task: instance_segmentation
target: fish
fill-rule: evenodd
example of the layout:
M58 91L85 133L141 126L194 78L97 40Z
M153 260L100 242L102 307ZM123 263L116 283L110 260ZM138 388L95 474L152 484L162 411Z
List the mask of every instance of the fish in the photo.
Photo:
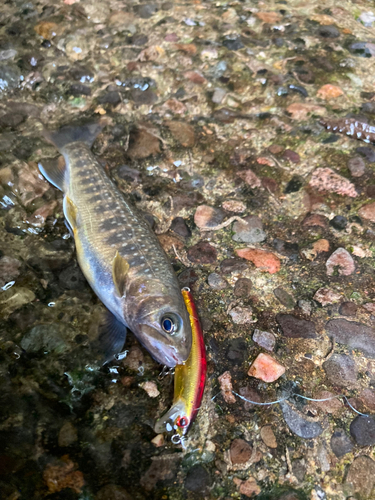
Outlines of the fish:
M339 119L333 120L327 119L327 120L321 118L320 122L326 129L334 132L338 132L365 142L368 143L375 143L375 126L369 125L366 121L362 121L354 118L343 118Z
M105 124L98 122L75 127L65 127L55 131L44 130L44 137L56 147L65 159L65 164L52 167L39 163L39 169L46 179L64 193L63 206L65 218L75 242L78 263L92 289L107 308L108 313L100 326L100 344L106 360L111 359L122 350L128 328L156 361L169 367L186 362L191 349L192 335L188 311L184 302L177 279L170 262L150 226L137 209L124 196L108 176L91 151L91 147Z
M200 407L204 391L207 368L207 363L205 347L203 335L196 308L192 295L188 288L183 288L182 293L190 318L192 333L192 346L190 355L188 359L184 364L180 364L175 367L174 384L174 397L172 406L156 423L153 430L158 434L174 430L176 432L172 437L172 443L184 445L185 437L192 424L196 417Z

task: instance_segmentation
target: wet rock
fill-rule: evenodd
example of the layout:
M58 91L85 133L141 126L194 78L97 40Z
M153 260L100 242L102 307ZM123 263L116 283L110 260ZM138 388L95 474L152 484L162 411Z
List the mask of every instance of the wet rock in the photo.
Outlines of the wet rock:
M324 228L324 229L328 227L328 220L325 216L318 214L308 214L305 218L302 223L302 226L307 227L311 227L318 226Z
M302 438L306 439L310 439L314 438L318 436L323 433L323 428L319 422L309 420L298 413L291 405L285 401L280 403L280 406L282 410L284 419L289 428L293 433Z
M252 287L252 283L250 279L246 278L240 278L236 281L235 285L234 290L233 292L236 297L242 297L244 298L249 297Z
M236 465L239 464L243 464L247 462L251 458L252 452L252 448L245 440L241 439L236 439L232 441L230 448L230 456L232 464Z
M20 82L20 78L21 76L20 71L17 66L9 63L0 63L0 94L9 90L17 88Z
M59 432L58 439L58 443L59 447L67 447L71 445L77 441L78 437L77 430L75 426L70 422L66 422L62 427Z
M113 484L108 484L101 488L96 495L96 500L109 500L107 499L116 500L132 500L133 496L129 494L123 487Z
M315 324L311 321L300 319L292 315L286 314L277 314L276 319L279 324L281 329L284 336L291 338L316 338L317 336L315 329Z
M194 465L188 472L185 480L184 487L189 491L196 493L198 493L203 496L208 493L208 488L212 485L212 480L208 471L201 465Z
M176 477L176 472L180 462L178 458L175 454L166 455L156 456L152 457L152 461L151 465L144 475L140 478L140 485L147 491L152 491L156 485L158 481L172 480Z
M375 358L375 333L373 329L359 322L348 321L343 319L335 319L327 322L325 327L328 334L339 344L345 344L354 349L359 349L366 357Z
M56 324L42 325L36 325L27 333L23 337L20 344L23 349L29 353L37 353L41 351L55 353L59 354L67 351L69 347L67 343L69 340L73 340L74 334L68 325L54 323Z
M111 91L107 92L102 96L98 98L99 105L100 104L108 104L116 106L117 105L121 102L121 97L119 93L119 92L114 91Z
M341 231L345 229L348 223L348 221L345 216L338 215L331 219L329 224L334 228Z
M333 252L326 262L327 275L332 276L337 272L341 276L348 276L354 273L355 269L355 264L353 258L347 250L343 248L339 248L334 252Z
M188 148L192 148L195 143L195 134L194 130L192 126L184 122L176 121L168 121L166 123L173 137L183 146Z
M23 287L12 286L12 287L0 293L0 317L5 318L24 305L29 303L35 300L35 295L32 291L27 288Z
M368 146L363 146L356 148L356 152L364 156L369 163L374 163L375 161L375 150L372 148Z
M353 302L347 301L349 302L343 302L340 306L339 310L339 314L346 316L355 316L357 312L358 306Z
M239 490L240 494L245 496L249 498L252 497L259 495L262 491L260 487L257 483L255 478L252 476L245 480L241 480L237 478L232 479L238 487L239 485Z
M298 459L293 461L292 464L292 470L295 477L296 477L299 482L303 481L306 474L306 464L305 459L301 458L303 459ZM299 500L296 494L292 492L293 493L288 493L280 497L278 500Z
M172 220L170 230L182 237L185 238L189 238L191 235L191 231L182 217L177 217Z
M360 398L361 402L365 405L365 407L374 412L375 408L375 391L374 391L370 389L364 389L360 394Z
M239 177L247 184L252 188L262 187L262 183L261 181L253 171L249 169L248 169L238 172L237 173L238 178Z
M339 458L352 451L353 447L353 444L350 438L346 434L343 429L336 429L331 438L330 444L332 450L335 455Z
M199 264L212 264L216 262L217 258L217 251L209 242L205 241L201 241L190 248L187 253L187 256L190 261Z
M260 435L264 443L270 448L277 448L277 443L276 438L271 426L267 425L268 426L263 426L260 431Z
M332 25L323 25L318 28L318 35L324 38L336 38L340 36L340 33L336 26Z
M343 404L340 400L336 395L329 391L321 391L316 394L315 398L323 401L316 401L312 402L312 405L318 408L325 413L336 414L340 412L343 408Z
M224 89L220 88L215 88L214 92L212 96L212 102L214 102L216 104L220 104L223 100L227 92Z
M236 324L250 324L255 322L252 309L249 307L247 308L239 306L235 306L237 307L233 307L229 312L230 317L231 315L232 321Z
M135 12L137 16L143 19L148 19L152 17L158 10L158 6L155 4L142 4L134 7Z
M374 418L370 416L366 416L358 415L352 422L350 426L350 431L351 435L355 441L359 446L371 446L375 445L375 422Z
M375 463L369 456L364 455L356 457L350 466L345 482L353 488L354 493L358 493L362 499L370 499L375 483Z
M356 190L354 185L347 179L334 172L331 168L317 168L313 173L309 184L311 187L315 187L318 191L322 191L333 192L339 194L343 196L356 197L358 194Z
M241 259L237 258L231 258L229 259L224 259L220 264L220 269L223 274L228 275L232 273L240 273L245 270L249 268L246 262Z
M321 288L316 291L316 292L313 297L315 301L319 302L322 306L335 303L340 301L341 297L341 295L328 288Z
M11 113L6 113L0 117L0 127L4 127L4 128L8 127L14 129L19 125L25 121L25 116L21 114Z
M275 296L279 301L280 303L289 309L293 309L295 305L295 301L293 297L281 287L277 288L273 290Z
M368 220L372 222L375 222L375 202L368 204L361 207L358 213L361 218Z
M132 159L141 159L146 158L151 155L155 155L161 153L160 146L160 142L158 137L153 133L147 130L147 128L139 128L130 134L129 148L127 151L127 155Z
M225 47L229 50L236 51L241 49L244 48L244 44L242 42L240 37L232 39L227 39L223 41L223 46Z
M239 242L252 243L250 244L260 243L266 239L266 234L263 230L263 226L261 221L258 217L254 216L248 216L239 221L234 222L233 226L233 230L235 234L232 237L233 240Z
M59 276L59 282L63 289L74 290L82 290L86 288L87 282L82 272L78 266L74 264L74 265L68 267L61 272Z
M82 472L76 469L76 466L66 455L63 459L55 464L48 464L43 473L43 479L46 484L49 493L56 493L68 488L79 494L84 486L85 482Z
M285 367L278 363L274 358L269 355L264 353L260 353L251 365L247 375L254 377L263 381L269 383L276 381L281 376L285 373Z
M4 287L7 284L12 281L16 280L20 273L21 262L13 257L8 256L4 256L0 258L0 288Z
M253 341L265 349L269 351L273 351L275 346L276 340L275 335L269 332L265 331L261 331L255 328L253 336Z
M158 397L160 394L160 393L155 382L151 381L145 381L147 382L140 383L139 386L147 393L149 397L154 398Z
M274 254L272 252L250 248L249 248L235 250L238 256L246 259L251 261L258 268L262 271L271 273L271 274L275 273L279 271L281 266L280 259Z
M232 404L236 403L236 400L234 395L233 394L233 389L231 375L229 371L225 371L220 377L219 375L218 379L221 389L221 393L224 399L227 403Z
M365 163L363 159L359 156L350 159L347 164L348 168L350 172L353 177L360 177L365 174Z
M319 89L316 96L326 100L333 99L337 98L343 95L343 90L339 87L331 84L328 84L324 85Z
M185 78L196 84L201 85L203 85L207 81L205 77L200 73L196 71L188 71L184 73Z
M292 163L296 164L300 163L300 158L299 154L289 149L285 149L283 153L283 158L288 160ZM299 190L302 185L301 181L298 177L294 177L290 183L290 188L294 190L288 192L294 192Z
M309 316L311 315L313 309L313 305L311 301L303 300L299 300L297 304L298 304L298 307L304 315Z
M225 289L228 285L228 284L225 279L222 278L219 274L215 273L211 273L208 277L208 282L209 286L215 290L221 290Z
M224 218L224 214L222 210L217 208L211 207L207 205L202 205L197 208L194 217L194 221L197 226L201 229L209 228L214 227L220 224Z
M322 365L327 377L331 384L335 386L346 387L356 387L357 383L358 369L354 360L349 355L341 354L333 354L329 360L325 361Z
M150 106L156 103L158 99L157 96L153 90L149 88L145 90L144 91L138 88L135 88L131 90L130 96L136 105L146 105Z

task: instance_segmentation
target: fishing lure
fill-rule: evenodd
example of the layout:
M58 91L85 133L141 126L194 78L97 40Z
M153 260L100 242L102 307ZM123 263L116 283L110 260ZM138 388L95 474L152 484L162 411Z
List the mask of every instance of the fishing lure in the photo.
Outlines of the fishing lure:
M180 364L175 367L174 392L174 397L173 404L170 410L161 417L156 423L154 428L155 432L160 433L175 430L176 432L172 437L172 443L184 445L185 436L194 420L198 412L203 395L205 383L207 366L206 356L203 335L196 309L192 296L188 288L184 288L182 291L183 298L189 315L192 332L192 346L190 356L184 364Z
M365 142L368 143L375 143L375 126L370 125L366 122L362 121L352 118L343 118L335 120L320 120L320 123L328 130L335 132L341 133Z

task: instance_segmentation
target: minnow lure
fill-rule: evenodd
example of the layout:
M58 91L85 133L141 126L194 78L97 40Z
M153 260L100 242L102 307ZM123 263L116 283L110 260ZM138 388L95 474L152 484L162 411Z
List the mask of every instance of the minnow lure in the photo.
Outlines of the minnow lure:
M42 174L56 187L64 192L63 208L65 217L75 240L78 262L89 284L110 312L100 335L100 344L107 360L119 352L124 344L127 326L156 360L165 365L172 367L186 361L190 352L192 335L189 317L173 268L153 231L135 207L130 204L106 174L90 150L95 139L103 126L97 123L76 128L67 127L55 132L44 132L46 138L55 145L64 157L66 165L52 169L39 164Z
M184 438L187 432L194 420L198 412L203 395L205 383L207 366L206 355L203 336L196 309L192 296L188 288L183 288L182 293L189 314L192 332L192 346L190 355L185 364L175 366L174 393L174 397L173 404L170 410L161 417L156 423L154 429L158 433L175 430L176 432L172 437L172 441L175 445L181 443L184 447Z
M338 132L363 141L367 143L375 143L375 126L369 125L368 123L352 118L341 118L343 119L331 120L325 120L321 119L320 122L326 129L334 132Z

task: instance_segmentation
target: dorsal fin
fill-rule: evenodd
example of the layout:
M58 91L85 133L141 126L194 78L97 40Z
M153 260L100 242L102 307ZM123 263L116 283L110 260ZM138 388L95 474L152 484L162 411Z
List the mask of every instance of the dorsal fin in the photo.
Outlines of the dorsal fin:
M115 286L120 297L125 296L125 286L128 272L130 267L128 262L125 258L120 255L118 251L117 251L112 263L112 275Z

